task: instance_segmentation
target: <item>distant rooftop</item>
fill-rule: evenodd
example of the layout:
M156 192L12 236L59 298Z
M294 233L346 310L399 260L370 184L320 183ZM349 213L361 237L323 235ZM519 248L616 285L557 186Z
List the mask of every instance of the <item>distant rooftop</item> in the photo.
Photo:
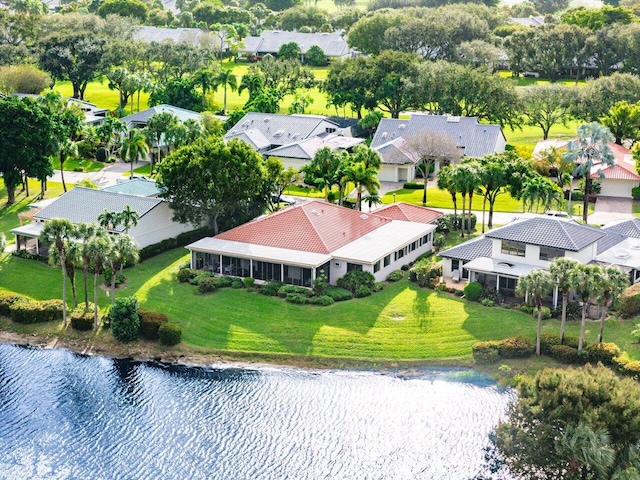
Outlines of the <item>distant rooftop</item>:
M109 192L133 195L137 195L145 197L157 197L161 192L154 180L143 178L135 178L133 179L127 179L110 186L102 188L101 190Z

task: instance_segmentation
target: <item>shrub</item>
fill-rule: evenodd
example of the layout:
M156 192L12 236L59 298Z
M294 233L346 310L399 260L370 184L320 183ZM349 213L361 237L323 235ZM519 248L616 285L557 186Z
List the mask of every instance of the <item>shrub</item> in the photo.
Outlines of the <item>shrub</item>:
M438 251L446 245L446 237L441 233L435 232L433 238L433 242L432 244L434 248Z
M386 280L390 282L396 282L402 280L404 276L404 272L401 270L397 270L393 271L388 275Z
M419 190L424 189L424 185L423 183L413 182L406 182L403 184L403 188L406 189L415 190Z
M372 273L356 270L347 272L344 276L337 280L337 285L350 291L355 294L360 287L367 287L369 290L369 295L375 284L375 278Z
M433 288L439 281L439 280L442 275L442 263L435 263L424 260L426 261L417 262L409 271L409 280L416 283L421 287L429 287Z
M197 289L198 293L202 294L214 292L218 289L215 279L212 277L199 277L197 285Z
M624 373L633 377L637 380L640 378L640 361L631 361L627 363L621 368Z
M383 290L385 289L387 285L386 282L376 282L372 291L374 292L378 292Z
M106 329L110 329L111 325L110 311L111 307L109 306L106 311L103 315L102 320L102 327Z
M497 362L499 358L499 342L495 341L488 341L486 342L476 342L472 348L473 356L476 362L482 364L489 364Z
M635 200L640 200L640 187L635 187L631 189L632 197Z
M447 290L446 284L444 283L438 283L434 285L434 289L439 292L442 292Z
M182 329L179 325L171 323L162 323L158 330L158 337L161 344L168 346L172 346L176 345L181 342L182 334Z
M56 300L38 301L24 298L26 299L14 301L10 306L10 316L14 322L24 324L39 323L62 320L62 300Z
M189 283L197 286L202 279L209 278L213 278L213 274L209 272L199 272L199 274L190 280Z
M478 282L473 281L465 285L464 290L464 295L466 299L471 301L475 301L479 299L482 293L482 285Z
M556 345L551 347L550 352L550 356L565 364L578 364L583 363L583 356L579 354L577 348L574 348L567 345Z
M620 348L614 343L596 343L588 345L585 349L588 355L590 361L595 363L600 362L608 366L615 365L614 358L619 357L622 353Z
M492 300L487 298L483 298L481 301L481 305L482 305L486 307L493 307L495 306L495 302Z
M520 311L526 314L532 315L534 311L534 307L529 305L523 304L519 307L519 309Z
M94 319L94 304L90 302L89 308L85 310L85 306L82 305L73 310L70 315L70 322L71 326L74 330L83 331L88 331L93 329Z
M255 284L255 279L251 277L245 277L243 280L243 282L244 286L248 289L253 289Z
M499 293L494 286L484 286L482 290L482 295L481 293L480 299L487 299L493 301L494 304L498 304L501 302L501 298Z
M409 270L411 267L411 265L409 264L405 264L401 266L401 271L405 272Z
M260 289L259 292L264 295L269 296L278 296L278 291L284 284L279 281L270 281L263 284Z
M229 277L213 277L214 283L217 288L224 288L231 287L233 283L233 279Z
M541 353L546 354L550 354L551 350L551 347L560 345L560 335L551 333L542 333L540 341L541 349Z
M463 290L455 289L454 288L454 292L453 292L455 296L460 297L464 296L464 292Z
M569 346L573 348L577 348L579 344L579 338L580 337L576 336L565 335L562 344L566 346ZM587 344L586 340L583 345L586 349Z
M28 300L27 298L16 294L0 293L0 315L7 317L9 317L11 313L10 308L12 304L18 301Z
M188 268L181 268L177 274L177 281L180 283L186 283L197 277L200 271L194 269Z
M361 298L369 296L372 294L372 289L367 286L363 285L359 285L354 293L355 298Z
M324 306L328 306L334 304L334 302L333 298L327 295L319 295L321 296L316 296L308 298L308 303L314 305Z
M148 340L158 340L158 331L161 325L168 322L168 318L165 314L145 309L139 309L138 313L140 324L139 332L141 337Z
M290 303L299 304L306 304L308 299L308 296L298 293L289 293L287 294L286 295L285 300Z
M237 280L233 280L231 286L232 288L237 289L243 288L243 283L241 280L235 279Z
M175 248L178 246L175 238L169 238L155 244L149 245L139 250L139 256L140 260L145 260L152 257L164 252Z
M139 308L138 300L134 297L123 297L115 300L111 308L109 313L111 324L112 333L117 340L124 342L136 341L139 337L140 320L137 313Z
M288 285L284 285L278 290L277 295L282 298L286 298L288 294L292 294L293 293L309 297L312 293L312 291L306 288L299 286Z
M344 301L349 300L353 298L353 294L349 291L345 289L338 287L331 286L326 288L325 295L329 296L336 302Z
M321 269L318 276L316 278L313 283L313 291L315 295L319 296L323 296L328 284L327 278L323 269Z
M640 283L636 283L625 290L621 295L619 299L619 305L618 310L621 316L625 318L630 318L640 313Z
M533 353L533 345L529 338L524 336L518 336L504 339L499 343L498 349L500 356L506 358L525 358L529 356Z

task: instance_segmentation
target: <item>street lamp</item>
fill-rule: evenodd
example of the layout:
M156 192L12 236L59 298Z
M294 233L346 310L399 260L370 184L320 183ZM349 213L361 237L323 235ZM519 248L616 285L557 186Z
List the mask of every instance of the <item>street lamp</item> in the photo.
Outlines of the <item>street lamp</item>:
M396 193L393 193L393 203L396 203Z

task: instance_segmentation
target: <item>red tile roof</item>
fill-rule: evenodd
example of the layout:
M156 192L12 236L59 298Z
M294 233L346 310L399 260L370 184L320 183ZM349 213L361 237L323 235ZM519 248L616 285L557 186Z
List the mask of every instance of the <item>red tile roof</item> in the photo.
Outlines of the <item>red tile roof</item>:
M267 246L320 253L329 253L353 241L391 221L389 218L357 211L320 201L311 201L301 204L292 206L273 214L252 221L220 234L215 237L220 239Z
M441 212L424 207L414 205L402 202L382 207L374 212L377 215L394 220L398 220L428 224L433 222L443 215Z
M609 143L609 146L613 152L615 157L615 165L611 167L600 164L595 165L591 170L590 178L595 179L601 178L599 172L600 169L605 179L625 180L640 181L640 175L637 174L635 167L635 163L631 158L631 154L629 149L623 146L613 143Z

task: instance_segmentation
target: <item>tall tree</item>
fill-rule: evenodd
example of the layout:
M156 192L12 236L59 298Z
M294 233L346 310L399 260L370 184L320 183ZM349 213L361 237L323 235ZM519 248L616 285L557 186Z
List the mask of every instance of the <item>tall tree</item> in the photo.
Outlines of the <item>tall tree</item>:
M265 173L270 195L268 201L270 210L275 211L279 209L280 200L283 193L287 188L297 180L298 174L296 170L291 167L285 169L281 160L276 157L268 157L265 161Z
M593 167L599 164L606 166L614 166L614 155L607 144L615 139L608 129L596 122L591 123L580 125L577 130L578 136L577 140L569 142L564 158L576 164L578 174L584 177L585 181L583 207L583 222L587 223L589 197L591 182L591 171Z
M157 149L157 162L161 162L161 155L163 144L163 138L167 136L168 132L178 124L179 122L178 118L170 112L161 112L153 115L148 119L144 132L147 138L149 146ZM150 174L153 174L154 168L154 159L152 155L151 159Z
M230 69L222 69L219 73L214 80L214 88L221 86L224 92L223 109L223 114L226 114L227 100L227 89L229 89L233 92L237 90L238 86L237 82L237 78Z
M204 111L206 104L206 96L209 91L215 88L217 72L210 68L207 68L196 71L192 78L193 82L200 86L202 90L202 107Z
M572 270L570 281L572 289L576 294L582 303L581 324L578 350L582 350L584 345L584 339L587 314L590 304L599 292L601 282L602 272L601 267L593 265L580 265L579 267Z
M446 190L451 196L454 209L454 218L457 223L457 196L458 192L453 173L453 166L446 166L441 169L438 174L437 181L437 187L442 190Z
M544 299L552 290L554 285L552 276L547 270L539 269L520 277L517 284L517 292L524 297L530 297L536 307L538 315L536 341L536 354L541 355L540 347L542 320L542 308Z
M567 316L567 310L568 296L572 286L572 278L574 270L578 268L580 264L576 260L564 257L555 259L549 266L548 269L562 298L562 311L561 318L560 343L564 344L564 339Z
M342 157L336 152L327 147L323 147L316 152L311 162L300 169L300 171L309 184L313 184L324 191L324 197L325 201L329 201L329 193L332 187L338 183L338 175L341 165Z
M537 126L541 128L543 133L543 140L547 139L551 128L559 122L566 127L570 114L570 110L578 95L576 90L560 84L541 84L523 88L519 92L523 111L525 115L525 124L533 126Z
M138 131L130 132L130 136L123 141L121 152L121 156L124 161L130 162L130 178L133 179L134 163L145 158L149 152L149 148L144 134Z
M100 144L104 150L106 159L112 158L120 146L121 144L122 138L127 131L127 125L119 119L114 117L107 117L95 130Z
M117 214L117 223L123 225L125 230L125 234L128 234L130 227L138 225L139 215L137 211L131 209L130 205L125 205L123 210Z
M601 123L610 130L615 139L615 143L621 145L625 139L630 139L635 142L640 136L640 101L634 104L630 104L625 101L621 101L614 104L609 110L608 114L601 119Z
M380 186L380 183L377 176L377 169L373 167L367 167L366 163L361 161L350 163L345 169L345 176L347 181L353 183L356 187L357 194L356 205L356 210L361 210L362 196L365 189L369 192L376 192Z
M89 280L88 275L91 263L91 250L89 247L90 243L94 237L99 236L103 237L108 235L105 228L100 228L96 223L79 223L76 227L75 235L80 245L80 254L83 270L84 288L85 312L88 312L89 308L89 297L88 290Z
M116 229L120 219L118 213L119 212L110 211L105 208L101 214L99 214L97 219L100 226L106 230L110 230L112 231Z
M112 252L107 257L111 271L110 287L111 293L111 304L113 305L115 301L115 285L117 276L122 274L124 266L129 265L133 265L137 263L139 259L139 249L135 241L128 234L120 234L115 237L112 243Z
M88 241L87 248L87 253L91 261L90 265L93 271L94 275L93 290L94 288L94 330L97 330L98 326L98 312L99 308L98 304L99 280L99 276L102 274L105 267L110 261L111 255L113 255L112 241L109 235L104 236L95 236Z
M598 340L601 344L603 340L603 334L606 317L609 309L629 285L629 275L615 266L609 266L603 269L603 273L600 280L599 290L596 297L596 301L601 308L600 325Z
M170 154L158 168L159 185L164 192L162 196L167 200L176 220L184 223L189 222L197 225L207 220L213 227L215 234L219 233L219 220L241 208L248 211L263 210L268 196L261 156L246 143L233 139L226 144L219 138L212 137L206 139L202 138L190 145L185 146Z
M57 253L62 272L62 299L63 321L63 327L67 327L67 302L66 287L67 273L66 266L65 249L68 245L69 240L74 236L74 227L72 223L65 219L53 219L46 222L40 234L40 241L51 249L55 248Z

